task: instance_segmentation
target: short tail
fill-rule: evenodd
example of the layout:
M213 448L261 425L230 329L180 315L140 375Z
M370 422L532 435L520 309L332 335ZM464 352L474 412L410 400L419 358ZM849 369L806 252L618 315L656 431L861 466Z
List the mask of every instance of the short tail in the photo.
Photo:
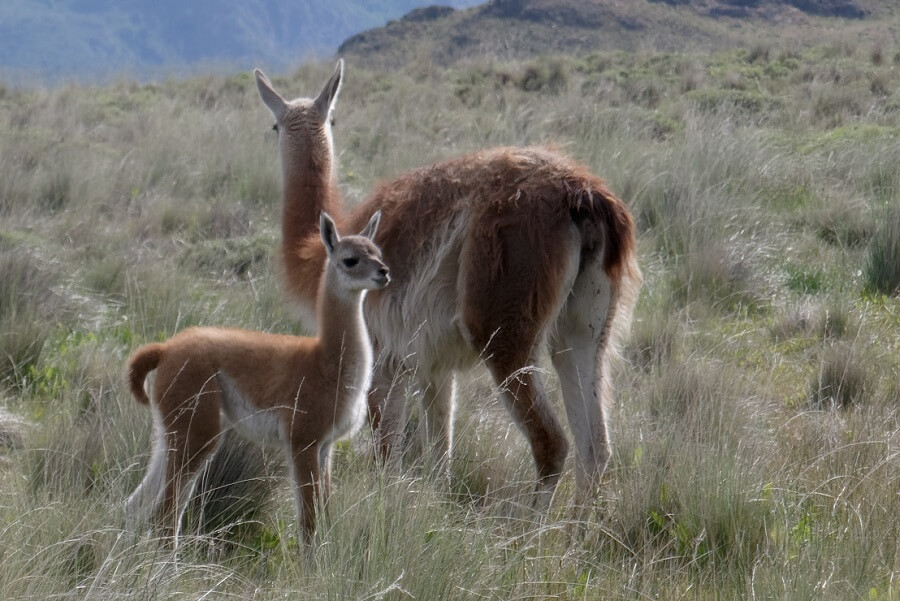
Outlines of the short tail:
M603 249L603 269L614 285L614 300L609 312L606 325L611 346L615 348L617 342L627 331L643 279L636 258L635 228L632 216L622 201L607 188L602 180L594 178L583 182L581 188L570 188L569 199L569 209L573 220L580 231L582 244L581 254L582 268L588 257Z
M149 404L149 399L144 389L144 382L148 373L156 369L162 357L163 349L163 345L159 343L152 343L143 346L136 350L129 359L128 364L127 380L131 391L137 401L143 404Z
M583 187L570 189L569 196L569 205L571 216L581 232L583 248L582 253L603 249L604 255L603 269L615 282L621 277L640 279L639 272L631 273L637 268L634 261L635 247L635 236L633 220L630 213L623 203L608 189L603 181L593 177L593 181L583 182Z

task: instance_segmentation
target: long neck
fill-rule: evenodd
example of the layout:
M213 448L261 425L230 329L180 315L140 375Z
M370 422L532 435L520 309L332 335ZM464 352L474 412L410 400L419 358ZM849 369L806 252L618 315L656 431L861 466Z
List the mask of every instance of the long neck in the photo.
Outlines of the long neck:
M341 224L339 194L332 175L332 160L330 151L323 147L316 153L292 153L282 150L283 184L284 182L282 229L282 262L288 291L303 310L303 323L309 329L315 327L315 309L325 256L325 252L319 236L319 215L324 209Z
M318 232L320 213L324 210L337 219L340 210L339 193L332 174L332 163L330 152L322 151L317 153L299 153L301 156L291 156L286 153L283 160L283 180L284 184L282 225L285 250L294 251L307 235Z
M338 290L335 285L336 275L326 268L320 287L318 301L318 335L323 361L335 366L350 361L355 361L363 354L370 353L370 342L363 320L362 307L365 291L354 291Z

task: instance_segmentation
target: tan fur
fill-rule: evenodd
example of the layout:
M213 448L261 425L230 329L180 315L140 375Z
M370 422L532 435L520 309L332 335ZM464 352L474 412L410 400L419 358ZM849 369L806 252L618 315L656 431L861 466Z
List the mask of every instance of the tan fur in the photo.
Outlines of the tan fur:
M129 360L128 381L138 402L148 402L142 386L148 371L157 370L151 404L158 433L147 477L127 502L128 515L136 521L154 514L177 541L180 519L195 479L218 446L224 420L247 437L265 443L280 443L285 449L297 492L298 519L306 542L310 542L314 527L316 497L324 502L328 490L330 453L334 441L353 433L365 419L365 397L371 378L372 351L360 309L366 290L384 287L389 279L379 250L366 236L336 236L320 289L319 338L308 338L231 329L205 327L187 329L165 342L140 347ZM364 231L371 234L377 226L377 216ZM323 218L323 238L329 227ZM357 261L350 267L345 261Z
M415 170L383 184L354 211L340 218L348 228L359 227L377 208L384 216L377 239L395 278L395 286L367 296L365 315L378 356L369 407L376 426L383 414L392 416L378 437L384 454L396 445L398 411L390 406L397 394L397 380L411 373L423 392L425 419L439 453L448 454L452 444L453 373L483 359L501 390L505 403L530 442L538 473L540 491L553 492L569 446L544 392L540 374L532 368L541 350L549 345L557 371L567 374L563 397L577 446L579 497L586 500L597 486L608 461L607 406L610 400L607 366L615 334L626 329L642 278L635 259L635 238L631 214L603 181L555 151L536 147L487 149ZM318 207L338 212L331 165L323 166L320 158L333 156L333 149L316 146L321 141L331 142L328 121L309 100L282 101L258 70L257 84L280 129L281 156L284 172L284 207L283 248L288 289L303 306L313 307L321 260L314 235L300 233L309 228ZM343 77L341 62L319 99Z

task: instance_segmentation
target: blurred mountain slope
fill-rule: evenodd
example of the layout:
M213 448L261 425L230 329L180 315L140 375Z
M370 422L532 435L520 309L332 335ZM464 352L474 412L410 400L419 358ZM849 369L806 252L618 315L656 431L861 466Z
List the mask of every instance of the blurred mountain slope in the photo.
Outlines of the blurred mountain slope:
M51 80L89 78L124 72L137 76L200 63L216 63L247 68L259 63L272 68L292 65L310 56L331 54L343 39L359 31L379 25L423 4L423 0L390 0L378 3L365 0L296 1L274 0L155 0L4 0L0 5L0 67L4 72ZM448 4L460 7L473 5L475 0L449 0Z

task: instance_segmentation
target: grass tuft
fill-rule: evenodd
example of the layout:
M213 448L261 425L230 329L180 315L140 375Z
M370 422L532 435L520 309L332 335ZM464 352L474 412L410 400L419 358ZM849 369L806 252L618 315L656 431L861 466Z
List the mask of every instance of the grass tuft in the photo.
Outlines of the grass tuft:
M57 277L53 270L26 249L0 253L0 384L10 380L21 385L31 366L38 361L45 343L53 328L50 316L61 310L62 304L54 289Z
M25 446L29 430L34 426L22 418L0 407L0 454L12 451L21 450Z
M828 345L820 356L818 372L814 375L811 384L810 401L813 406L820 409L828 409L833 408L848 409L861 403L867 394L872 392L871 375L859 353L849 344Z
M827 277L823 270L815 267L808 269L795 265L789 265L786 267L787 277L786 285L789 290L803 294L815 294L823 291L827 289L828 285Z
M643 370L659 367L676 357L678 350L684 344L682 328L678 321L670 316L657 313L646 319L638 319L633 322L631 334L624 350L625 355L632 364Z
M808 334L813 329L815 321L815 316L813 307L808 304L792 304L781 311L771 326L770 331L775 342L782 342L790 339L796 336Z
M754 311L764 308L764 300L759 290L760 282L749 259L722 247L715 241L702 243L699 248L689 253L680 264L672 283L674 294L683 302L688 303L702 300L719 309L727 311L748 310Z
M890 295L900 292L900 208L894 207L885 212L881 225L869 244L864 274L867 286L873 291Z
M818 327L821 337L826 340L837 340L844 339L859 333L860 326L856 318L852 312L850 306L836 299L833 299L822 308L818 322Z
M847 247L858 247L866 244L872 235L874 228L873 220L864 202L847 200L842 197L838 199L832 199L826 204L808 214L805 218L809 220L817 235L824 241L830 244Z

